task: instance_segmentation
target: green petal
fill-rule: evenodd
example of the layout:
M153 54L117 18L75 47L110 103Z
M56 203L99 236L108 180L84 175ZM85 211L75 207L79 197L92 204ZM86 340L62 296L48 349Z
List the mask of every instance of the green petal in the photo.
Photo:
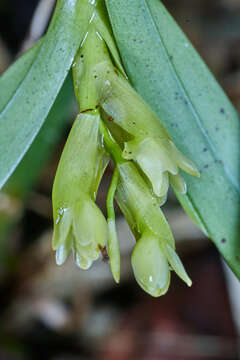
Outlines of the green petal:
M96 179L98 162L97 161L99 153L99 126L100 116L98 110L78 115L74 123L69 135L60 160L53 186L53 205L54 215L56 218L56 209L62 206L62 204L68 204L73 205L78 198L79 191L83 191L88 195L93 196L92 192Z
M179 172L177 175L175 175L169 174L169 180L171 185L174 189L182 194L186 194L187 190L187 187L185 182L183 178Z
M52 244L53 250L56 250L60 245L64 245L65 242L67 238L71 227L72 221L72 209L70 208L62 208L64 207L57 209L54 219L54 228Z
M196 177L200 177L200 174L197 169L193 162L184 156L177 148L172 141L169 141L169 143L172 149L172 151L176 159L177 163L178 166L183 170L191 175Z
M75 264L81 269L86 270L87 270L91 267L92 263L92 260L88 258L86 258L82 255L77 252L77 251L72 249L73 251L73 255Z
M108 221L108 228L109 232L108 241L108 253L110 260L110 264L113 277L117 284L120 280L120 250L117 236L116 227L115 221L114 221L110 219Z
M140 286L148 293L153 296L156 297L163 295L167 292L170 282L170 272L169 268L168 263L160 248L158 238L149 232L146 232L137 242L133 251L131 259L133 269L135 277Z
M88 246L92 247L92 251L100 245L102 247L106 246L107 238L107 223L105 218L100 210L97 206L91 199L84 199L76 203L74 208L73 229L73 233L77 243L77 246ZM95 257L95 255L92 256Z
M120 176L120 180L116 194L118 203L133 231L137 230L141 234L148 228L159 238L169 243L173 247L175 247L174 239L170 228L159 206L158 199L153 195L151 190L140 175L133 163L125 162L125 163L118 165ZM125 211L127 207L129 211Z
M100 248L97 244L93 243L91 243L88 245L84 246L80 246L80 245L77 240L76 243L77 252L85 258L89 259L92 261L94 261L98 259L100 254Z
M127 80L112 66L105 67L105 76L103 77L100 89L100 103L105 112L112 117L114 122L124 129L127 132L135 137L155 136L163 138L169 138L169 135L156 116L149 107L131 86Z
M172 247L171 247L167 244L162 244L161 242L161 247L165 256L167 257L168 261L173 269L182 280L189 286L193 285L191 280L187 274L185 269L179 257Z
M64 244L60 245L56 250L56 261L57 265L62 265L66 260L68 256L71 249L73 240L71 232L70 232L66 239Z
M178 173L178 168L176 160L173 155L169 148L169 144L167 139L146 138L140 141L136 139L132 141L125 143L125 147L123 153L123 157L127 159L135 159L143 171L147 176L152 184L154 193L159 197L165 195L168 190L168 178L167 171L175 175Z

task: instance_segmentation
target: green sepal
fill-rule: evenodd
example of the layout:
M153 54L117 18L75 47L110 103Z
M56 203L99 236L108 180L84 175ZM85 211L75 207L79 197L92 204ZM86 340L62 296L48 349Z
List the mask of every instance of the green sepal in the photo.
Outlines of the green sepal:
M120 177L119 185L118 186L116 196L118 203L134 233L143 234L146 229L150 229L158 238L168 243L175 249L175 242L170 228L159 206L158 199L152 192L139 173L135 165L130 162L125 162L118 165Z
M67 208L77 200L79 191L84 188L84 192L94 198L96 176L99 170L97 166L99 163L99 156L103 156L102 148L100 143L99 126L100 116L98 111L94 109L94 111L78 115L71 130L63 151L56 174L53 187L53 207L54 221L56 221L58 215L56 211L60 208Z

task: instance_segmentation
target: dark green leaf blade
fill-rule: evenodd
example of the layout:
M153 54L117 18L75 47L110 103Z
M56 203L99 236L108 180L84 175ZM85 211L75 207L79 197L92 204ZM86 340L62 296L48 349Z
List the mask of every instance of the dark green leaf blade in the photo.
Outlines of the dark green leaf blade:
M192 46L159 0L133 0L126 2L119 0L106 0L114 32L127 73L135 88L158 115L170 133L179 149L187 156L194 161L201 173L201 179L196 179L184 175L188 185L188 196L178 196L185 209L208 234L215 244L236 275L240 278L240 263L239 218L240 208L239 191L240 129L238 115L226 96Z
M1 77L0 80L0 112L2 112L4 108L8 103L14 95L16 91L24 79L32 64L38 52L42 42L42 38L30 49L26 52L9 67Z
M22 160L18 165L13 174L12 174L3 188L4 191L19 198L24 198L33 187L38 177L40 172L44 165L48 160L56 144L60 139L63 130L66 125L66 120L71 111L75 99L73 89L72 79L69 73L51 109L45 122L33 142L31 146L24 156Z
M14 172L10 177L2 190L6 194L10 201L19 205L21 201L25 201L33 188L43 167L49 159L49 157L60 138L63 130L66 126L66 121L71 113L73 103L75 99L73 90L73 86L70 74L65 81L62 88L59 93L53 106L50 111L46 120L36 137L33 143ZM0 245L1 249L0 254L0 260L2 264L6 262L6 255L3 248L8 240L8 232L13 229L19 219L19 214L22 208L17 206L16 211L9 212L4 210L4 206L0 213Z
M24 79L19 85L11 98L5 106L0 115L0 189L16 167L31 144L33 140L47 116L65 79L70 68L77 50L86 30L91 14L84 14L81 10L81 1L77 0L58 0L55 12L48 31L38 52ZM7 86L6 85L4 77L0 79L0 88Z

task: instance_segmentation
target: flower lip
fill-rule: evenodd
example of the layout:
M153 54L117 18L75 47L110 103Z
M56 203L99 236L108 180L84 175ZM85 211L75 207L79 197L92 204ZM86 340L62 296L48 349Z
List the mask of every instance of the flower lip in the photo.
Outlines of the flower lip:
M102 247L106 246L107 240L107 223L103 215L100 210L90 197L82 196L72 207L62 213L60 220L55 222L54 228L53 247L56 251L56 261L58 265L64 263L72 247L75 261L78 266L84 269L86 269L90 267L93 261L97 260L100 254L100 246Z
M170 139L166 138L154 137L136 138L125 143L124 149L122 155L126 160L135 160L151 182L154 193L159 197L163 197L167 193L169 185L169 179L171 185L178 191L182 193L186 193L186 186L185 182L179 173L179 168L183 169L186 172L194 176L199 176L199 173L193 163L180 153Z

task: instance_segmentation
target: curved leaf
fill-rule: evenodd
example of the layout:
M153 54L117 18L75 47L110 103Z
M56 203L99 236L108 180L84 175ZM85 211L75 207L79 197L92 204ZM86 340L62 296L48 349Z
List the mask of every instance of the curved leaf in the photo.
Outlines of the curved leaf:
M37 54L24 77L23 81L20 81L17 88L9 94L12 96L2 110L0 116L0 189L16 167L31 144L47 116L65 79L70 68L77 50L86 30L91 14L87 14L81 11L82 1L78 0L58 0L55 12L48 31L41 44ZM7 85L5 75L0 80L0 88L6 89Z
M42 38L30 49L26 52L9 67L0 78L0 111L1 113L7 104L8 104L27 74L39 50L40 46L42 42Z
M240 264L239 217L240 209L239 190L240 130L238 114L206 66L178 26L159 0L133 0L129 1L115 0L106 0L107 5L114 32L127 73L133 85L146 101L158 115L168 130L180 150L196 164L201 174L201 179L196 179L183 174L188 185L188 192L186 196L178 196L187 212L207 233L237 276L240 278Z
M32 189L43 166L49 158L50 154L61 135L62 131L66 124L67 119L75 97L74 96L72 80L70 75L68 75L50 111L44 124L35 138L33 143L3 188L7 195L13 195L15 200L20 199L24 201L30 190ZM14 93L19 85L23 80L32 63L38 52L41 41L40 41L13 64L3 75L4 80L9 85L4 89L0 88L0 109L2 109ZM0 210L0 243L1 251L0 260L2 264L6 263L6 251L5 247L8 240L8 233L11 228L11 231L19 218L19 211L5 212L3 208L3 211Z
M32 144L15 170L8 180L2 190L21 198L25 197L32 188L38 177L40 172L44 165L49 159L56 144L60 139L63 131L67 124L67 120L71 113L71 109L75 99L73 90L73 86L71 76L68 75L43 125Z

